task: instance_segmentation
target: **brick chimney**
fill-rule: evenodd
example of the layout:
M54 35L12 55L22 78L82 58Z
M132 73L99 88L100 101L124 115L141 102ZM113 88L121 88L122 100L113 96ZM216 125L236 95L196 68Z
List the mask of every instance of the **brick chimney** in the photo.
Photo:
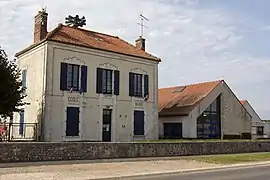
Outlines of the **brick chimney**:
M136 47L144 51L145 51L145 40L141 35L139 38L135 40Z
M42 11L39 11L37 15L35 16L34 33L34 43L38 42L44 39L46 36L48 32L47 31L47 21L48 13L46 13L45 9L42 9Z

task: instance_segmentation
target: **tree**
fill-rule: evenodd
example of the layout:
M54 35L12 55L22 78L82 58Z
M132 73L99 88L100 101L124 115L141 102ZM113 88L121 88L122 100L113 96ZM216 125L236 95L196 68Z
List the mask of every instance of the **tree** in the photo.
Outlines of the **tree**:
M20 107L25 105L26 103L22 101L26 97L25 93L25 89L22 85L21 74L20 70L15 62L15 60L9 61L7 56L4 50L3 51L0 46L0 116L5 118L11 116L13 112L21 112Z

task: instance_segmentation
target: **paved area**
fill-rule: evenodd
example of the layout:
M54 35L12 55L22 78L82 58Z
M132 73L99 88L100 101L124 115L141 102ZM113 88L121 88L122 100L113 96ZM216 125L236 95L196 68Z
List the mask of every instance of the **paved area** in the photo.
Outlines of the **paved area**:
M191 161L180 160L174 159L176 160L163 160L143 161L129 162L93 163L78 163L41 165L18 167L19 165L17 163L17 167L5 168L1 164L0 173L0 180L52 180L86 180L93 179L114 177L123 176L130 176L164 172L164 173L173 172L181 170L197 168L214 167L218 167L219 165L210 164L202 163Z
M269 180L270 178L270 173L269 168L270 170L270 165L266 165L268 166L262 166L239 168L221 170L191 173L181 173L170 175L164 175L152 176L136 178L126 178L122 180L256 180Z

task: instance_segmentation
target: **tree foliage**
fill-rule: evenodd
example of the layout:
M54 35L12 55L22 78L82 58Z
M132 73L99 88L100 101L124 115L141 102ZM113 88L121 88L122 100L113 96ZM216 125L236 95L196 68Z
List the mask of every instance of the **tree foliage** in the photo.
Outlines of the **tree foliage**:
M11 116L12 112L20 112L20 107L26 104L23 100L25 97L25 89L22 85L21 75L21 71L20 70L15 62L15 60L9 61L5 51L0 48L0 116L5 117Z

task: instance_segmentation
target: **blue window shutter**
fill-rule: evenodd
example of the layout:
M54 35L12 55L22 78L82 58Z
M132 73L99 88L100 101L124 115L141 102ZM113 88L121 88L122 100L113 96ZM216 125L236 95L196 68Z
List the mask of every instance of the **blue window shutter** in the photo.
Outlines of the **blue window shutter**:
M28 71L24 70L22 72L22 85L25 89L26 87L26 72Z
M87 66L82 66L81 69L81 91L83 92L87 92Z
M19 133L21 135L23 135L24 129L24 109L22 109L20 113L20 120Z
M60 79L60 90L67 90L67 65L69 64L61 62Z
M129 96L133 96L134 94L134 73L130 72L129 75Z
M149 94L149 76L148 75L144 75L144 97L148 96Z
M120 79L120 71L116 70L114 72L114 93L115 95L119 95L119 91Z
M96 81L96 93L102 93L102 68L97 68Z

